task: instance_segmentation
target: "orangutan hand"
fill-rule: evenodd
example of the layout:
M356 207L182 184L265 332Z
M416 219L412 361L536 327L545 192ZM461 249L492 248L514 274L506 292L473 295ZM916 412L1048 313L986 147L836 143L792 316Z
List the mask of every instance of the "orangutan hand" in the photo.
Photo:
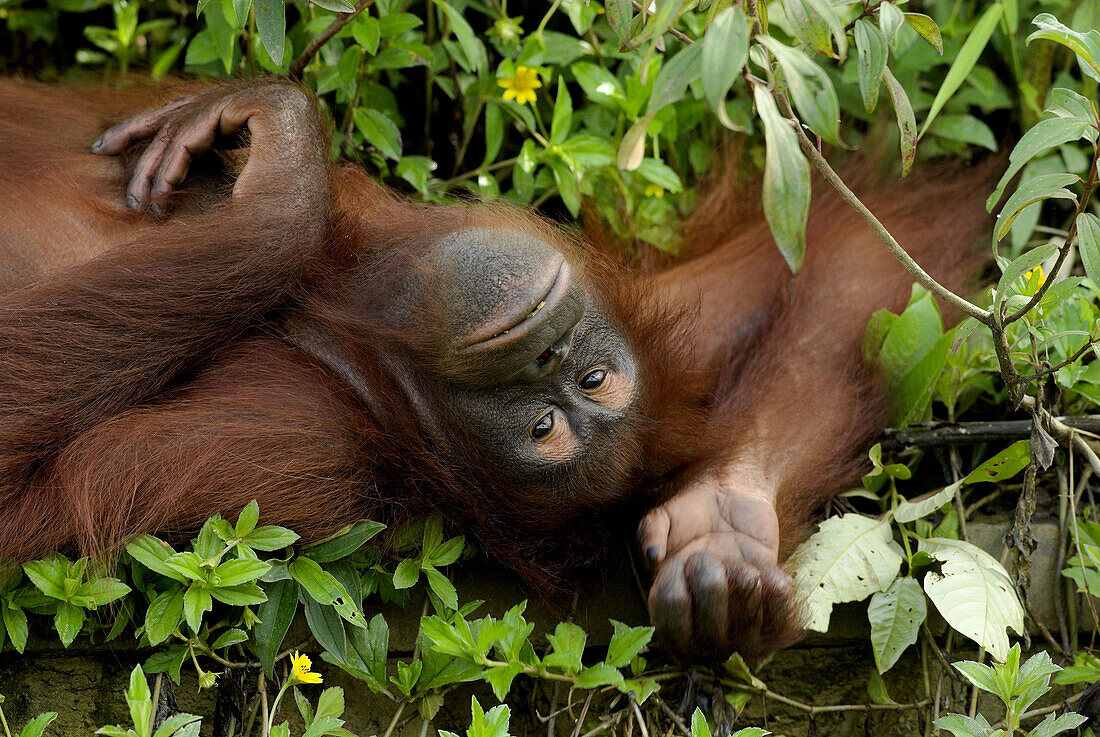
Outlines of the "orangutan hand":
M790 576L778 566L779 529L774 504L766 494L737 487L728 481L730 474L708 474L687 485L679 494L649 512L638 527L643 554L656 575L649 594L649 611L659 637L680 657L692 661L723 660L736 650L750 663L795 642L801 635Z

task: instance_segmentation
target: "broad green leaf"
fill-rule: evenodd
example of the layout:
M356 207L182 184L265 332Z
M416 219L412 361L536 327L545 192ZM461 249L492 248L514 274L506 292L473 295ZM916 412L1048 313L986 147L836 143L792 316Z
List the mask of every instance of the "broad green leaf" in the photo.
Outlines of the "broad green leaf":
M909 369L899 383L892 399L893 413L891 424L901 427L923 420L931 403L936 385L945 365L951 348L952 336L949 332L939 336L927 353L923 355L919 361Z
M1088 721L1088 717L1077 713L1070 712L1059 715L1050 714L1045 717L1042 722L1028 732L1028 737L1055 737L1071 732Z
M302 555L320 563L335 561L349 556L386 528L382 523L364 520L352 524L343 528L331 536L302 548Z
M1049 13L1040 13L1032 21L1039 29L1028 36L1025 42L1029 44L1036 39L1045 39L1065 46L1073 50L1077 56L1080 67L1085 74L1095 80L1100 81L1100 31L1094 28L1082 33L1065 26Z
M1077 227L1077 246L1086 274L1096 285L1100 286L1100 218L1093 214L1088 212L1079 214L1076 221Z
M146 632L150 645L156 646L170 637L179 625L183 617L184 586L175 586L159 595L149 604L145 621Z
M855 514L848 514L824 520L816 532L796 549L788 563L795 573L795 590L803 602L807 628L815 631L826 632L833 604L861 600L871 594L886 590L897 576L903 559L900 547L893 540L889 520L878 520Z
M300 538L297 534L283 527L272 525L259 527L249 534L244 542L253 549L267 552L280 550L291 545Z
M904 14L900 11L895 3L883 0L877 7L879 26L881 32L889 44L894 44L897 39L897 35L901 27L905 22Z
M899 141L902 164L902 177L907 174L915 159L918 136L916 130L916 125L912 106L903 88L888 67L884 67L883 79L886 83L895 113L899 131Z
M912 28L926 41L933 47L941 57L943 53L943 47L941 33L938 26L933 19L926 15L908 12L904 14L905 22Z
M614 633L608 646L607 656L605 662L612 667L621 668L629 664L632 659L642 651L652 638L654 631L653 627L632 627L611 619L614 629Z
M997 144L993 133L986 123L971 115L963 114L958 115L941 115L932 126L930 130L932 134L940 137L981 146L992 151L997 151Z
M18 733L17 737L41 737L46 727L54 721L57 716L57 712L47 712L38 715L26 724L22 730Z
M366 140L373 145L386 157L395 160L400 159L402 150L402 140L400 132L396 125L386 116L378 110L359 107L354 110L353 117L356 127Z
M498 701L503 701L509 692L512 683L515 678L524 668L523 662L513 662L503 667L494 667L486 669L483 673L483 678L491 687Z
M754 97L757 109L765 128L766 153L763 189L763 204L766 218L778 248L792 273L798 273L805 253L805 232L810 200L810 180L809 165L799 148L796 136L786 119L781 115L770 93L762 87L754 86Z
M885 592L878 592L872 595L868 609L868 617L871 627L871 640L878 673L884 673L891 668L906 649L917 641L920 627L927 615L925 597L920 585L914 578L904 577L895 580Z
M782 70L793 102L803 122L821 138L835 145L842 145L839 139L839 105L833 85L825 71L815 63L800 49L787 46L768 36L760 36L756 40L766 47L777 59Z
M310 631L319 644L341 662L346 662L347 656L347 640L344 620L334 608L320 603L308 597L303 606L303 612Z
M782 0L782 5L796 37L815 51L829 57L842 59L846 56L847 46L847 38L843 26L829 2L818 2L814 0ZM832 46L835 38L837 48L835 53Z
M859 87L867 112L873 112L877 105L878 95L887 58L887 42L880 29L870 22L862 18L857 20L854 29L854 36L856 44L858 65L857 64Z
M420 573L420 569L415 560L409 559L405 559L400 562L397 567L393 576L393 584L396 589L405 589L410 588L417 583Z
M729 128L734 127L726 111L725 99L747 61L751 26L741 7L728 7L718 13L708 29L702 43L701 65L702 69L702 84L705 98L722 123Z
M351 0L308 0L312 3L333 12L348 13L354 12L355 8L355 3Z
M232 587L240 584L255 581L271 570L271 565L264 561L244 559L225 561L215 568L213 582L217 587Z
M200 630L204 613L211 610L213 605L211 594L196 583L185 589L183 605L185 619L192 632L197 634Z
M211 647L216 650L236 644L247 641L249 637L247 633L240 629L235 628L231 628L220 635L215 641Z
M957 482L948 486L929 497L918 501L903 501L899 503L894 513L894 519L900 523L907 523L924 517L932 513L953 499L955 494L961 483Z
M712 737L712 731L709 726L703 713L699 707L696 707L692 715L691 722L691 737Z
M974 661L961 661L952 664L969 682L981 689L993 694L1003 690L995 669L987 665Z
M955 737L983 737L997 734L984 716L978 713L974 718L960 714L947 714L934 721L933 724L942 730L948 731ZM1000 735L1004 735L1003 729Z
M1078 140L1085 136L1089 129L1089 119L1079 118L1054 117L1043 119L1026 132L1010 153L1010 165L985 204L990 212L1000 199L1007 185L1031 159L1048 150L1061 145Z
M567 622L561 622L556 627L554 633L546 635L548 640L554 650L542 659L545 666L560 668L567 672L577 672L583 667L582 661L587 635L584 630L575 624Z
M919 135L923 136L944 106L967 78L987 44L1004 11L1001 2L990 5L974 26L955 59L934 99Z
M484 73L487 66L487 59L485 47L463 15L462 11L452 3L448 2L435 3L435 6L443 11L451 25L451 30L457 38L465 56L465 60L457 58L467 71L472 72Z
M457 592L454 586L446 576L433 567L426 567L423 570L432 592L436 594L446 607L453 610L458 608L458 601Z
M667 105L677 102L684 96L688 86L700 73L699 59L702 52L701 44L693 44L682 49L662 66L656 78L647 106L647 114L654 114Z
M625 97L621 82L605 68L589 62L579 61L570 66L570 70L574 75L584 92L587 100L616 111L621 110Z
M568 138L572 128L573 108L572 100L563 77L559 77L557 94L551 122L551 144L563 144Z
M2 622L7 631L8 637L17 653L24 654L29 632L26 614L22 608L0 605L0 615L2 615Z
M631 0L608 0L604 4L609 25L625 46L631 46L631 28L633 17L633 8Z
M1008 654L1009 644L1006 630L1010 628L1018 634L1023 634L1023 610L1007 573L997 560L984 551L965 541L942 538L934 538L920 541L920 548L941 562L940 571L930 570L925 576L924 589L941 614L951 627L987 650L998 660L1003 661Z
M278 67L283 63L285 35L285 15L284 0L254 0L254 14L256 22L257 31L264 48L268 53L272 62Z
M576 675L574 684L577 688L588 689L610 685L618 686L623 683L623 677L619 670L607 664L598 664L582 670Z
M253 500L240 512L234 528L237 537L244 537L254 531L259 517L259 509L257 500Z
M194 725L194 733L197 737L201 716L185 713L177 713L164 720L154 733L153 737L171 737L175 735L182 737L186 734L185 729L190 725Z
M960 483L968 485L974 483L985 482L1000 483L1013 477L1027 466L1030 460L1029 440L1019 440L985 461L967 475Z
M137 665L131 672L129 683L125 696L127 702L134 727L139 735L146 735L151 732L152 718L152 707L151 696L146 678L141 666Z

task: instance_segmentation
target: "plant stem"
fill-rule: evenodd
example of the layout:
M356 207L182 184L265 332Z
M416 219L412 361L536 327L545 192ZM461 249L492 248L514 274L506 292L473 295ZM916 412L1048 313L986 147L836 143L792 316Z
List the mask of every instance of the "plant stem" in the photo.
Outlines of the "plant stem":
M2 725L5 737L12 737L10 730L3 711L2 706L0 706L0 725Z

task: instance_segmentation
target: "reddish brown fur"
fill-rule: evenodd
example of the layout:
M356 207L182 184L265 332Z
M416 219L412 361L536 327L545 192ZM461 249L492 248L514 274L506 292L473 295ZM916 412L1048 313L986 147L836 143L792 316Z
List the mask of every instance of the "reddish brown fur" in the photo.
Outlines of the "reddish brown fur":
M294 194L274 194L211 210L196 198L159 226L121 208L124 165L83 153L102 128L175 93L86 89L78 93L0 80L0 271L0 346L0 555L24 559L71 544L94 554L142 531L186 532L214 512L232 514L257 497L263 517L315 538L361 515L394 518L435 508L464 525L542 594L556 590L581 541L600 548L606 518L578 510L605 511L624 500L607 496L602 479L578 479L560 500L561 527L521 489L499 489L491 471L478 473L476 442L455 435L456 457L442 457L406 411L394 375L418 375L387 318L390 298L415 254L456 228L485 223L522 230L583 256L589 283L599 288L638 356L646 383L637 437L607 476L626 480L647 505L666 498L702 467L764 466L777 485L784 559L816 508L859 475L867 445L884 422L884 398L860 358L859 343L872 310L904 307L912 281L853 212L817 181L805 267L793 280L777 253L753 192L730 164L683 226L690 258L661 270L631 271L599 245L573 238L524 211L495 205L416 205L391 195L352 167L334 171L314 189L333 192L331 211L319 206L306 222L281 217ZM987 169L927 170L899 183L866 189L867 203L926 269L947 286L962 288L977 262L968 247L989 224L981 200ZM290 303L305 318L308 338L341 347L378 396L368 409L353 389L284 339L266 316ZM797 637L796 612L783 600L744 651L762 654ZM509 499L506 509L480 499Z

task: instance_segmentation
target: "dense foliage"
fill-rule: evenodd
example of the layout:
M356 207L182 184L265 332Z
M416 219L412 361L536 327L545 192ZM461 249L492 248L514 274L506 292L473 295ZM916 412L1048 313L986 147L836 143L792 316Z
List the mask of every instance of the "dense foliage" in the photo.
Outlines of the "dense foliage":
M965 456L953 445L943 450L948 484L914 499L905 498L937 481L922 453L870 450L871 471L791 561L806 593L809 627L825 630L833 604L867 598L876 671L885 674L912 645L939 654L968 637L996 662L958 664L962 677L1005 702L1005 730L1017 729L1058 668L1045 653L1022 663L1007 631L1023 632L1038 478L1060 490L1050 496L1066 560L1066 613L1051 644L1068 668L1054 679L1065 685L1100 680L1100 660L1077 644L1077 592L1100 594L1100 526L1082 493L1100 466L1096 452L1066 416L1084 414L1100 399L1100 364L1095 355L1100 277L1100 220L1096 203L1100 1L901 2L797 0L607 2L264 0L45 0L0 0L0 69L51 78L84 77L131 85L135 76L183 73L215 77L289 72L316 91L333 126L333 156L360 160L382 179L426 201L464 194L509 197L563 220L583 215L602 221L623 245L678 250L678 224L724 143L737 135L745 169L762 179L764 206L777 246L794 272L803 260L811 167L829 177L820 149L833 161L858 148L892 149L899 175L935 155L975 157L1013 140L1003 179L988 206L999 214L994 236L995 286L976 296L955 295L921 278L904 313L875 315L864 349L894 391L894 425L1027 416L1020 441L983 443ZM381 527L362 521L324 542L300 548L292 531L261 525L254 505L234 522L212 518L195 540L178 549L150 536L135 540L114 569L61 557L0 569L0 645L24 651L31 622L51 623L66 647L82 633L98 641L136 636L149 655L126 691L134 727L104 727L105 735L195 735L199 722L186 716L153 728L147 673L178 681L185 665L209 688L222 674L258 667L255 692L293 693L307 737L343 734L343 692L326 689L315 704L301 693L317 673L282 641L295 615L304 616L322 660L397 704L390 730L413 708L427 727L454 685L482 679L502 702L519 676L600 693L602 730L622 729L657 718L661 688L643 654L652 632L619 624L602 658L585 652L586 632L563 621L539 648L521 603L500 618L474 617L477 602L463 603L443 571L464 553L462 538L445 539L438 520L401 533L389 553L370 543ZM987 500L1019 487L1008 569L967 540L966 523ZM400 601L421 580L429 593L413 658L389 659L389 628L376 603ZM771 693L736 657L707 678L727 688L726 703L739 712L753 694ZM978 714L941 716L941 692L926 680L920 707L955 735L999 734ZM287 735L265 699L251 698L232 732ZM507 734L508 705L486 709L474 698L468 737ZM969 317L946 330L933 293ZM938 638L927 625L929 600L954 631ZM1067 715L1042 722L1030 734L1052 734L1079 721ZM698 710L688 724L667 722L696 737L710 733ZM877 673L868 686L872 703L893 703ZM36 737L50 721L44 715L22 731ZM967 505L970 489L999 489Z

